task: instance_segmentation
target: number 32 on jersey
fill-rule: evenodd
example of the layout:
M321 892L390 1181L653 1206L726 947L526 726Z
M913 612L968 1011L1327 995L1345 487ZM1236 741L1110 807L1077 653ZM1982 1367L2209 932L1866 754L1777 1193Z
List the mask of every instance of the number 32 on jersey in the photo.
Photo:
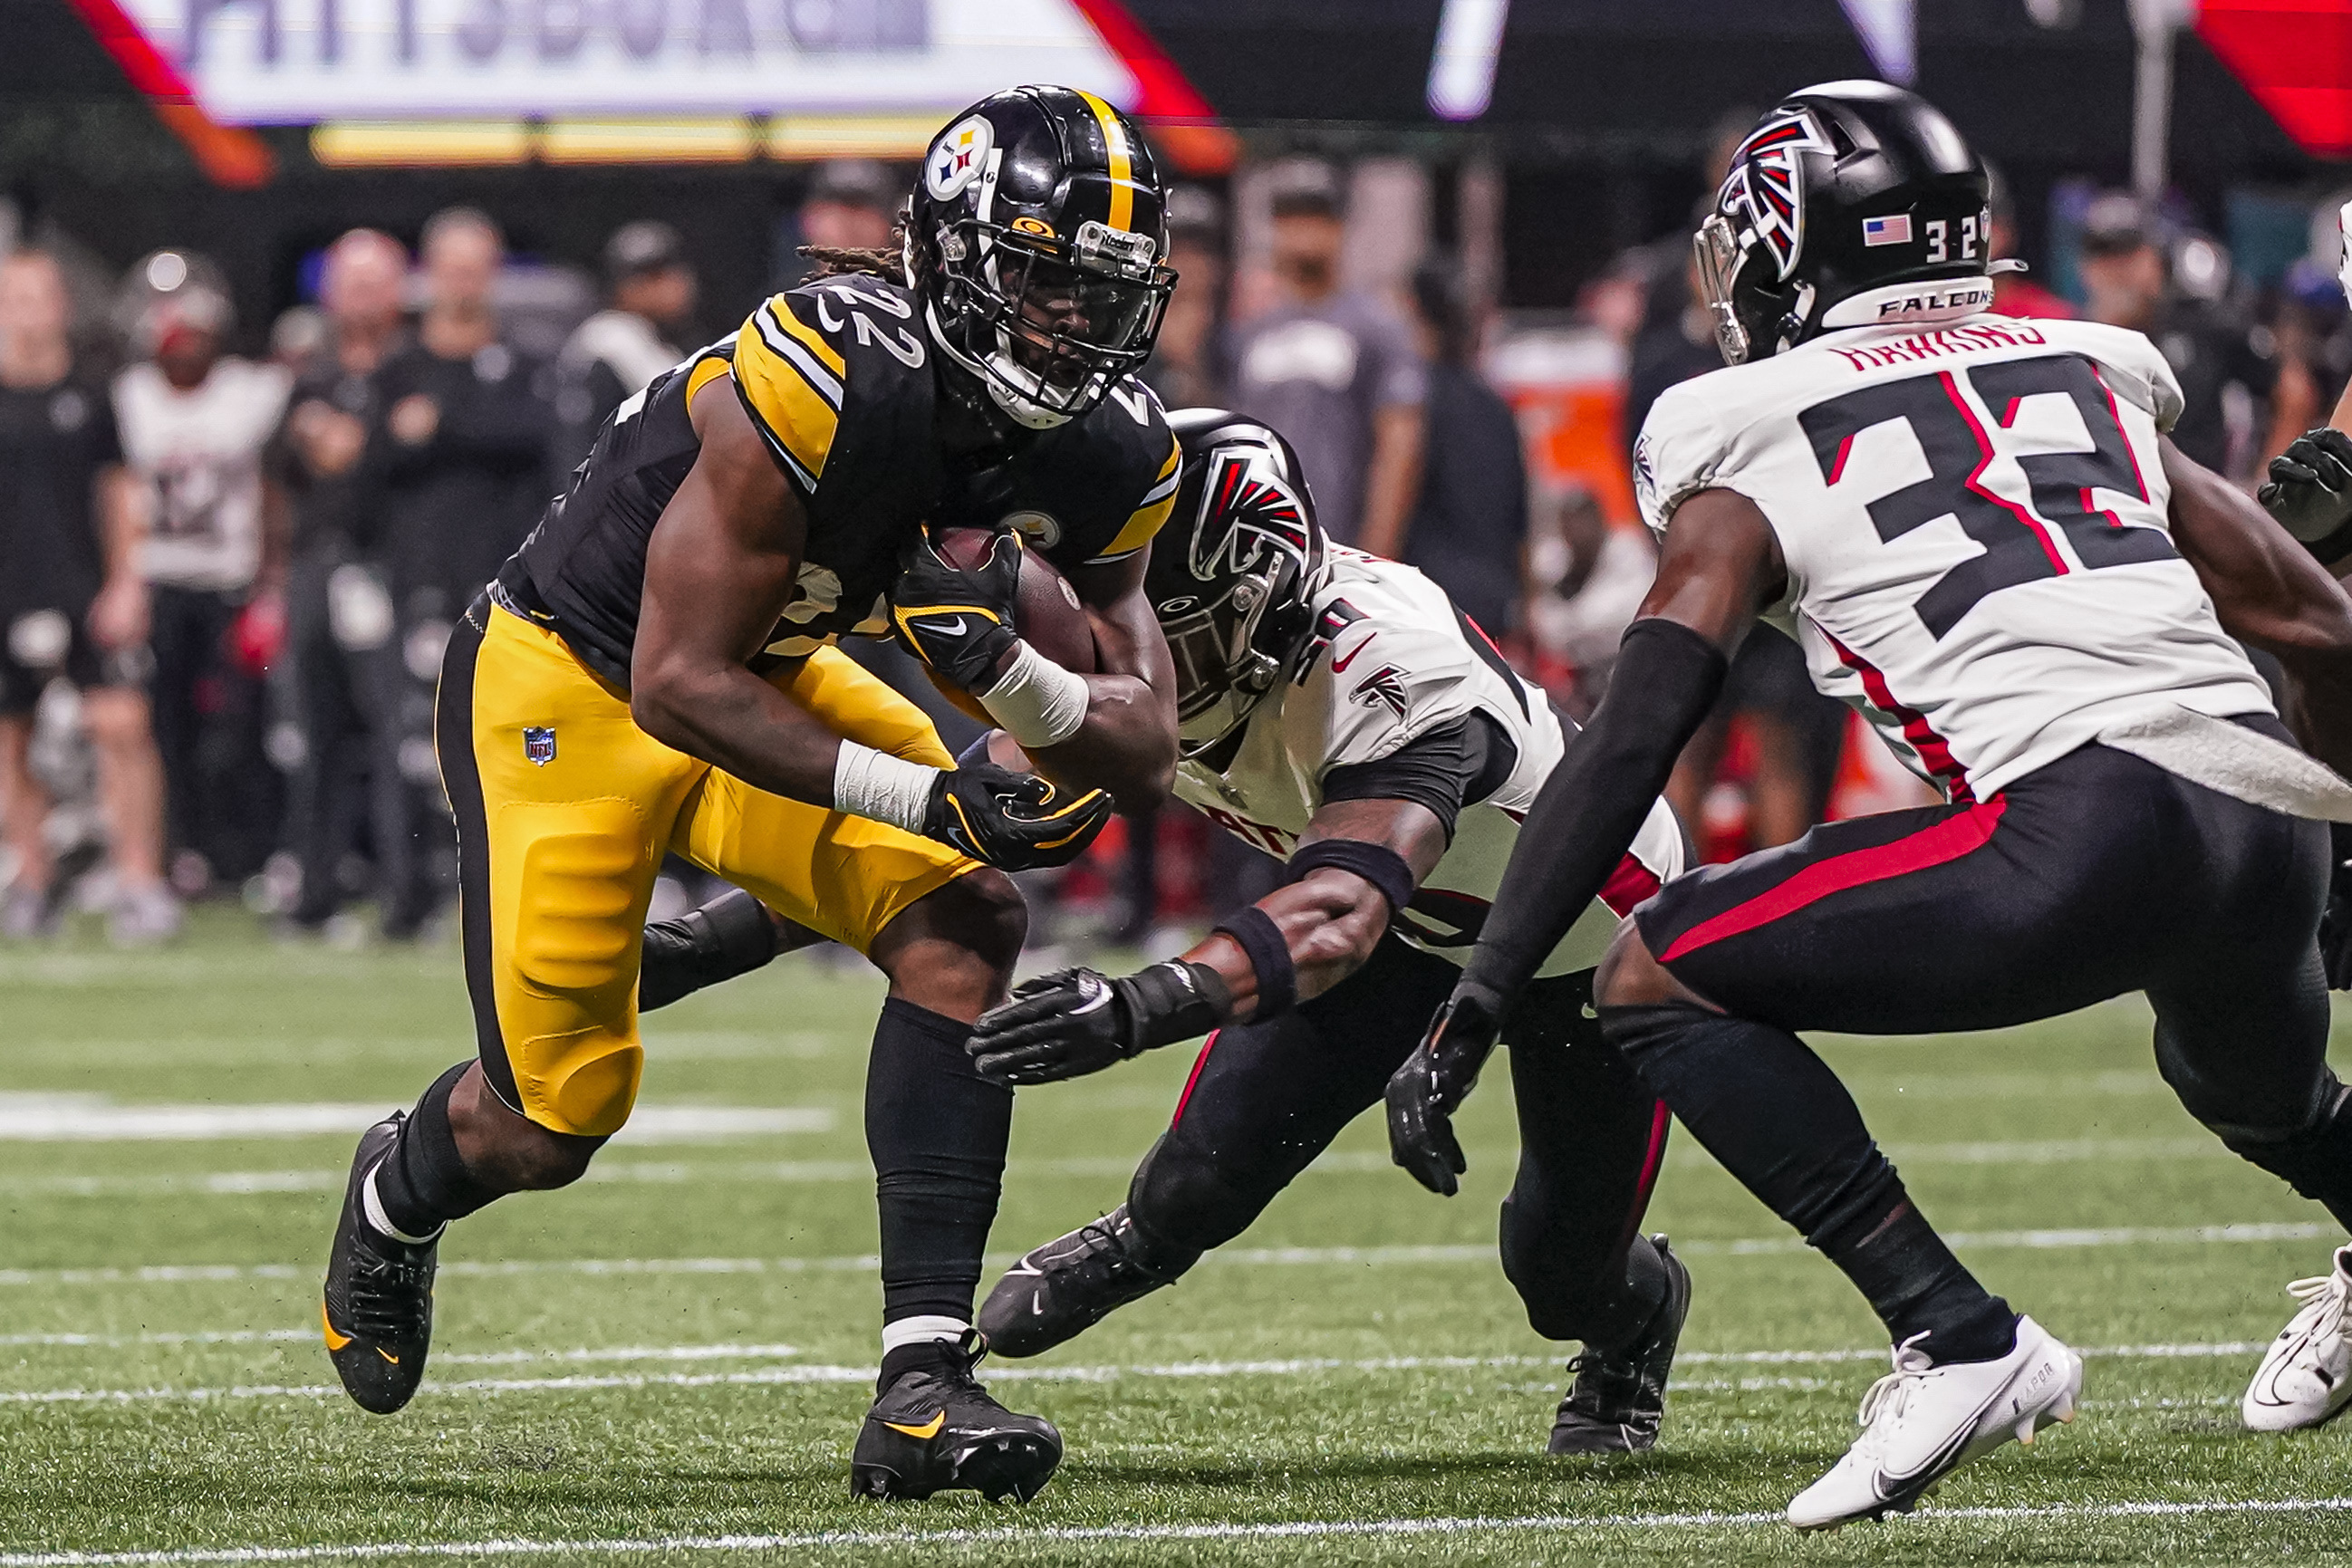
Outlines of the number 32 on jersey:
M1951 516L1983 551L1952 567L1920 597L1914 608L1931 635L1940 641L1983 598L2002 589L2067 574L2075 569L2055 542L2061 534L2083 568L2090 570L2175 558L2176 551L2161 528L2132 525L2092 504L2096 488L2149 502L2142 467L2108 390L2087 358L2068 354L1984 364L1873 385L1812 406L1799 416L1828 486L1849 483L1846 463L1860 433L1893 422L1907 425L1931 473L1865 504L1880 538L1890 542L1934 520ZM2090 450L2057 451L2019 439L2016 424L2027 400L2045 393L2068 399L2090 437ZM2030 487L2030 506L1997 493L1983 483L1987 468L2005 456L2022 472ZM1996 422L1989 427L1962 391L1962 381Z

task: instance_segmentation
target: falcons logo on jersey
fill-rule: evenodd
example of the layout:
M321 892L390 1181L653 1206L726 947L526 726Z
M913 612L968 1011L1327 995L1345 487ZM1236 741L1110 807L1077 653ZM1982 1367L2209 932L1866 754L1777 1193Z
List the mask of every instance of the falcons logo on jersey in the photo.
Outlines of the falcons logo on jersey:
M1717 200L1718 210L1748 229L1774 260L1780 280L1789 277L1801 251L1803 237L1803 180L1801 153L1808 151L1833 156L1833 148L1811 111L1801 108L1760 124L1738 147Z
M1387 706L1400 720L1405 716L1410 706L1402 674L1394 665L1384 664L1360 683L1350 694L1350 700L1370 707Z
M1289 553L1305 567L1309 543L1304 509L1267 452L1245 449L1219 455L1215 474L1202 488L1203 506L1191 542L1188 563L1194 577L1204 582L1253 570L1268 547ZM1213 526L1220 518L1229 525L1219 534Z

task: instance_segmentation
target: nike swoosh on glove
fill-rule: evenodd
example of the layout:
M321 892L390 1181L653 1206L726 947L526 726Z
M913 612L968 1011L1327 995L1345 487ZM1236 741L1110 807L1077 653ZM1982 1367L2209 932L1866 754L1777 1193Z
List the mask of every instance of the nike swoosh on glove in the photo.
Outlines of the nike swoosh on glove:
M1023 547L1019 535L1006 529L998 534L981 565L968 571L947 562L922 534L910 542L901 556L901 571L889 594L893 622L898 637L916 656L958 687L976 695L995 685L1015 641L1014 607Z
M1061 970L1023 983L1009 1001L982 1016L966 1048L983 1076L1013 1084L1045 1083L1088 1074L1149 1050L1199 1035L1220 1023L1231 1007L1230 993L1216 971L1198 963L1171 959L1117 980L1085 967Z
M1114 812L1112 798L1101 789L1071 792L1037 775L1019 773L989 763L978 762L942 772L934 786L923 824L924 834L982 862L1011 872L1063 865L1082 854Z
M1456 1195L1466 1161L1452 1126L1451 1116L1471 1092L1499 1033L1498 1009L1491 998L1465 981L1436 1015L1423 1041L1389 1080L1385 1094L1392 1160L1431 1191L1448 1197Z

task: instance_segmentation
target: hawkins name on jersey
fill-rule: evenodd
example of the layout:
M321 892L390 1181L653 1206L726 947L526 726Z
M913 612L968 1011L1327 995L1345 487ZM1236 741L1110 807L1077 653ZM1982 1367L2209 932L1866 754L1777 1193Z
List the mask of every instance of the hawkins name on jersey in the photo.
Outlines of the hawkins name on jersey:
M2160 352L2140 333L2078 320L2019 320L1975 311L1928 323L1835 330L1771 357L1711 372L1671 389L1655 402L1636 445L1636 489L1646 522L1661 532L1682 502L1702 488L1736 490L1764 512L1787 563L1788 593L1764 618L1798 640L1818 688L1858 707L1904 761L1957 801L1973 800L2105 734L2186 710L2215 719L2274 712L2265 685L2221 627L2194 570L2172 546L2158 438L2180 413L2182 393Z
M1222 773L1196 760L1180 765L1174 791L1236 837L1281 859L1293 852L1322 800L1323 779L1332 768L1385 759L1413 739L1482 712L1498 724L1516 751L1516 764L1501 789L1463 808L1449 848L1395 922L1397 933L1413 945L1458 964L1465 962L1499 884L1526 811L1564 752L1563 727L1542 693L1519 678L1433 582L1414 569L1336 546L1312 601L1317 633L1290 675L1250 712L1239 747ZM1685 868L1684 838L1668 806L1657 801L1616 877L1549 956L1541 976L1570 974L1597 965L1622 913Z
M847 635L887 636L886 593L898 573L899 552L919 527L1010 527L1063 571L1129 556L1147 544L1173 507L1180 454L1156 398L1138 382L1124 379L1088 413L1049 431L1018 434L1005 448L952 456L941 442L939 375L915 291L875 277L828 277L764 301L736 335L698 352L621 404L599 433L589 455L499 579L518 608L552 622L586 662L625 685L651 531L699 451L688 402L712 381L731 373L735 393L807 510L807 532L793 594L751 667L764 671Z

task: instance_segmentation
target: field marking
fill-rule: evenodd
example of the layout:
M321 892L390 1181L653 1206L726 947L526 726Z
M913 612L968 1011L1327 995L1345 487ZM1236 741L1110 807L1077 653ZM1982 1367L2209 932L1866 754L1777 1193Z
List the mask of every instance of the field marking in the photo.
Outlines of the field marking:
M2120 1246L2275 1243L2341 1236L2340 1229L2315 1222L2243 1222L2197 1227L2075 1228L1947 1233L1946 1239L1957 1249L2079 1249ZM554 1274L591 1276L779 1274L872 1270L880 1265L877 1255L819 1257L453 1260L440 1265L444 1277L508 1277ZM1394 1266L1493 1263L1496 1251L1486 1243L1359 1247L1223 1249L1208 1253L1202 1262L1224 1266ZM206 1282L310 1278L317 1265L267 1263L0 1270L0 1286ZM1688 1257L1774 1255L1808 1250L1801 1239L1791 1237L1724 1240L1695 1239L1675 1243L1676 1253ZM987 1264L1003 1268L1020 1255L1009 1252L987 1254Z
M359 1132L384 1118L391 1107L375 1103L121 1103L102 1093L0 1092L0 1142L208 1141L240 1138L301 1136ZM731 1136L827 1132L835 1125L835 1112L821 1106L754 1107L640 1104L618 1136L637 1142L662 1142Z
M1176 1524L969 1528L933 1530L845 1530L772 1534L558 1540L497 1538L469 1542L370 1542L291 1547L247 1546L124 1552L0 1552L0 1568L129 1568L138 1564L224 1563L362 1560L405 1556L478 1558L592 1553L737 1552L905 1547L1102 1542L1124 1542L1286 1540L1328 1537L1407 1537L1473 1533L1672 1529L1745 1529L1784 1524L1781 1513L1708 1511L1606 1515L1468 1516ZM2257 1515L2352 1511L2352 1496L2301 1500L2155 1500L2119 1503L1929 1508L1890 1531L1941 1522Z
M380 1061L398 1056L427 1054L445 1062L474 1054L473 1041L453 1034L363 1039L331 1035L258 1040L252 1037L187 1036L131 1040L41 1038L11 1041L0 1054L10 1065L72 1068L270 1066L347 1061ZM646 1030L643 1041L650 1061L814 1059L832 1053L841 1042L836 1035L813 1030L761 1031L715 1030Z
M1564 1374L1566 1355L1507 1354L1482 1356L1311 1357L1145 1364L994 1366L987 1374L988 1382L1108 1383L1127 1378L1192 1380L1356 1374L1545 1369ZM742 1371L702 1373L574 1374L539 1378L487 1377L422 1383L418 1394L439 1396L778 1385L869 1385L877 1372L872 1364L799 1364ZM341 1392L340 1385L320 1383L0 1391L0 1405L114 1405L328 1398ZM792 1346L694 1345L543 1352L523 1351L445 1354L435 1364L520 1364L533 1362L697 1361L790 1357L799 1353ZM1679 1366L1853 1364L1884 1362L1889 1352L1876 1349L1691 1353L1677 1357ZM2243 1356L2263 1349L2263 1342L2219 1342L2209 1344L2165 1344L2078 1347L2078 1353L2092 1359L2166 1359ZM1758 1377L1677 1382L1675 1391L1685 1393L1831 1387L1823 1380ZM313 1331L292 1331L308 1339Z

